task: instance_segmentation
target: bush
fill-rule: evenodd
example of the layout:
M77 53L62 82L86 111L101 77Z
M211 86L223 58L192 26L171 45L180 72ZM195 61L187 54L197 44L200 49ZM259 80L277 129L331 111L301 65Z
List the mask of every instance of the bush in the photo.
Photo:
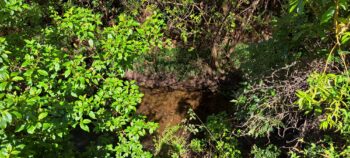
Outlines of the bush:
M125 68L130 66L134 58L139 55L147 52L154 47L162 45L161 31L163 24L159 14L155 12L142 23L136 21L128 15L122 14L117 18L118 24L107 28L101 25L101 15L85 8L71 7L62 15L51 8L52 25L43 26L39 34L31 38L20 39L24 45L13 45L9 48L6 41L13 42L6 36L0 38L0 107L1 111L0 120L0 140L1 148L0 157L11 157L15 156L28 157L54 157L58 155L64 157L72 157L86 150L85 155L127 157L151 157L151 153L144 150L140 142L141 137L153 132L157 127L157 123L146 122L144 117L135 114L137 104L141 101L142 95L134 82L121 80ZM81 142L73 142L74 131L78 130L81 134L88 133L94 137L81 151L76 144ZM15 4L20 8L28 8L28 4L22 2ZM21 21L15 21L11 24L21 23ZM7 7L10 2L5 1Z
M251 149L251 154L254 155L254 158L278 158L280 156L281 152L278 148L278 147L272 144L268 145L265 149L260 148L255 145L254 144L252 151Z

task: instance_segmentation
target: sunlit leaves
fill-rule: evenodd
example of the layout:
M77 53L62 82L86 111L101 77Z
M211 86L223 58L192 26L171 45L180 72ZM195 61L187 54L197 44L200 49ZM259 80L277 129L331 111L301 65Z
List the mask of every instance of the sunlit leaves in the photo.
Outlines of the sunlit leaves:
M24 2L26 1L23 0L2 0L0 3L0 15L1 13L0 20L0 27L9 27L24 26L26 25L26 19L23 17L30 16L38 16L38 12L30 12L37 6L35 5L30 5ZM31 21L34 22L36 21Z
M332 19L335 12L335 6L330 6L332 7L329 7L327 11L322 14L321 19L321 24L327 23L328 22Z
M52 16L58 24L57 28L61 31L65 33L65 35L78 37L79 40L90 40L90 41L95 38L95 34L98 29L97 27L102 24L101 20L101 15L92 13L92 10L76 7L72 7L61 17L56 15Z
M290 4L289 12L291 13L295 11L298 13L301 13L304 9L305 1L307 0L289 0L289 6Z
M147 53L152 47L156 47L162 43L162 35L161 31L163 22L158 15L148 19L143 24L126 15L120 15L118 25L102 28L101 15L85 8L72 7L60 14L52 9L53 22L34 37L26 37L20 40L22 45L14 45L16 53L9 53L5 38L0 38L0 132L4 132L4 136L0 136L0 143L8 142L11 135L11 144L15 149L22 143L26 145L25 151L16 151L23 154L30 153L36 157L42 157L42 149L52 154L57 155L58 148L63 148L62 144L69 144L68 139L71 135L73 129L83 132L90 132L96 135L108 135L114 133L119 134L119 140L111 136L114 144L102 144L105 153L118 155L120 145L128 151L128 155L151 155L144 150L140 141L141 137L155 130L157 125L151 122L147 123L143 117L138 117L135 113L136 107L141 100L142 95L134 82L125 81L120 79L123 70L130 65L134 58L143 53ZM107 145L113 145L107 149ZM0 152L0 157L4 156Z
M9 79L10 75L9 77L9 72L7 70L8 67L6 66L4 66L0 68L0 82L5 81L8 79Z
M343 122L348 119L347 113L350 109L349 105L350 103L350 89L349 80L346 74L321 74L315 73L310 76L308 80L309 88L305 91L298 91L297 96L299 97L298 101L299 107L303 110L305 110L307 114L312 112L317 115L324 115L324 118L320 120L320 128L326 130L326 129L335 128L343 131L343 127L350 123L350 122Z
M124 14L121 14L118 18L119 21L118 24L111 27L106 27L102 32L103 38L101 41L103 52L101 55L103 56L106 64L113 67L128 67L134 58L142 54L146 53L152 48L158 47L161 48L162 46L162 35L161 31L164 26L164 22L160 19L160 15L155 12L153 15L147 18L144 23L141 24L135 20L131 17ZM118 73L122 73L117 68Z
M48 112L43 112L39 114L38 119L39 120L41 120L48 116Z
M12 122L12 116L8 110L4 110L2 107L2 111L0 113L0 127L1 129L5 129L6 128L8 124Z
M16 76L12 78L12 81L19 81L24 80L23 77L17 76Z
M44 70L40 70L36 71L41 75L44 76L48 76L48 73Z

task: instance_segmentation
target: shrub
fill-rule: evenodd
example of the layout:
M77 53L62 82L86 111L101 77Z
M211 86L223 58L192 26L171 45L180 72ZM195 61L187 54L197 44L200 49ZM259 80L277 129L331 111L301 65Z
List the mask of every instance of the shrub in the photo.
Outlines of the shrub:
M170 157L175 158L184 157L184 156L188 151L186 139L182 136L179 133L181 126L177 125L175 126L167 127L162 133L162 134L159 138L154 141L155 143L155 151L154 155L162 157Z
M269 144L266 148L262 149L264 148L259 148L258 146L254 145L252 151L251 149L251 154L254 155L254 158L278 158L280 156L281 152L278 148L278 147L272 144Z
M122 80L124 69L130 65L135 57L148 51L154 47L161 46L161 31L163 23L159 14L154 13L141 24L125 14L119 15L117 25L109 27L102 27L101 16L88 9L76 7L71 7L61 16L57 11L51 10L52 25L43 27L41 33L34 37L21 39L25 46L15 45L13 49L9 50L7 44L7 36L0 37L0 107L1 111L0 124L0 140L1 148L0 157L20 156L25 157L54 157L58 155L64 157L71 157L79 152L76 143L71 141L75 136L73 130L81 129L79 133L89 133L95 137L90 146L83 146L90 156L96 154L100 156L133 157L151 157L151 153L144 151L140 141L141 137L153 132L157 127L157 123L146 122L144 117L135 114L137 104L141 101L142 95L134 82ZM25 7L28 5L23 3L21 7ZM109 135L109 140L105 138Z

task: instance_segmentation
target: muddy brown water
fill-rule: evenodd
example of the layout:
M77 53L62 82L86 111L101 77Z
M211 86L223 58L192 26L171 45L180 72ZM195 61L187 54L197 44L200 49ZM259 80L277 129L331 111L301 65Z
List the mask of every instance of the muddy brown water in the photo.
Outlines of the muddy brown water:
M180 123L185 118L189 108L192 108L203 122L207 116L211 114L216 113L223 111L228 111L232 106L230 102L230 98L224 96L218 93L215 93L203 91L194 91L172 90L141 88L141 92L145 95L142 99L142 103L138 107L137 113L141 114L146 115L149 120L159 123L159 127L158 132L162 132L166 127L176 125Z

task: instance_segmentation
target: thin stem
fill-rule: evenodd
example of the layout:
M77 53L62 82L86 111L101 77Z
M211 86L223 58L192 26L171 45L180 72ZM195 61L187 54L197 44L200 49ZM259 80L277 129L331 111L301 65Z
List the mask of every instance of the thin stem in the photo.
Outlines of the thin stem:
M336 42L335 44L331 50L329 54L327 59L333 54L336 48L338 48L338 50L341 50L341 45L339 37L340 35L339 29L340 29L338 21L339 13L339 0L335 0L335 11L333 21L334 19L335 33ZM345 55L343 54L339 54L343 63L345 70L347 75L349 75L348 73L347 64L345 59ZM324 69L323 73L325 73L328 68L329 61L327 60Z

